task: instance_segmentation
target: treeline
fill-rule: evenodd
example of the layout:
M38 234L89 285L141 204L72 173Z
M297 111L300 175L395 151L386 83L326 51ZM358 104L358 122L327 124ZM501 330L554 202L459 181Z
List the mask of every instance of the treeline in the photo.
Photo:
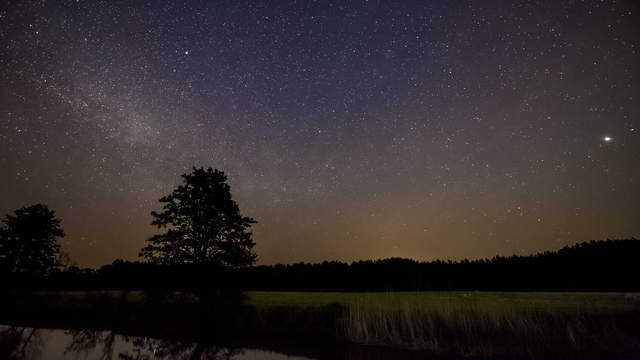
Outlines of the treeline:
M372 261L359 261L348 264L340 262L325 262L318 264L303 263L288 265L258 266L244 271L244 278L251 289L262 290L312 290L335 291L414 291L437 290L534 291L640 291L640 242L635 239L621 240L593 241L565 247L557 251L552 251L526 256L495 257L491 259L452 261L419 262L408 259L394 258Z
M225 289L299 291L414 291L437 290L532 291L640 291L640 241L634 238L621 240L592 241L565 247L559 250L524 256L495 257L491 259L452 261L440 261L420 262L408 259L394 258L347 263L336 261L317 263L301 263L286 265L266 265L235 269L184 265L174 266L156 265L148 263L117 260L96 270L73 267L41 278L27 278L23 275L9 275L12 287L22 286L48 288L94 290L185 289Z

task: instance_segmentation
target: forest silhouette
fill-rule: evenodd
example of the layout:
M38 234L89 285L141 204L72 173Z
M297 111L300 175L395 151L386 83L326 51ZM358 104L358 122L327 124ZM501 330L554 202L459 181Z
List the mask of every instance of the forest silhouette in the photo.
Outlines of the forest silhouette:
M637 276L640 271L640 241L633 238L621 240L591 241L565 247L556 251L549 251L526 256L515 255L507 257L497 256L490 259L447 261L438 260L425 262L399 258L348 262L326 261L319 263L308 263L265 265L242 268L228 268L212 265L185 264L181 265L166 265L118 259L111 264L95 269L71 267L64 271L58 271L47 274L9 273L4 274L6 287L38 287L73 290L164 289L185 290L202 288L248 290L327 291L414 291L437 290L528 291L640 291L640 282Z
M7 214L0 229L0 270L5 288L41 288L79 290L195 290L201 293L204 289L229 290L341 291L414 291L437 290L533 291L640 291L640 282L636 276L640 271L640 241L634 238L621 240L592 241L526 256L498 256L488 259L450 261L437 260L425 262L399 258L346 262L334 261L253 266L257 258L250 228L256 221L252 218L241 215L238 205L232 198L226 175L219 169L194 168L182 176L182 182L170 194L159 199L163 211L152 213L152 224L164 232L149 238L139 254L146 262L117 260L96 270L64 265L69 263L57 242L64 234L60 221L46 205L38 204L16 210L13 215Z

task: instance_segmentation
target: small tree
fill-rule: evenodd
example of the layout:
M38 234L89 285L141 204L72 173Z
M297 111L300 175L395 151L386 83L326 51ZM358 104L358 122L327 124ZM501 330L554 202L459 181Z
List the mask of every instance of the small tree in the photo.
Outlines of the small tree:
M255 244L252 239L251 225L257 223L253 218L240 216L238 205L232 198L226 175L220 170L194 168L192 173L182 175L183 184L174 189L171 194L161 198L159 202L163 203L163 211L159 213L154 211L151 213L154 218L152 225L167 229L165 233L148 238L148 245L142 249L139 255L152 262L164 264L183 264L188 263L201 265L205 264L227 267L240 267L252 265L256 259L256 255L251 251Z
M61 221L54 216L54 212L45 205L37 204L14 211L14 215L7 214L3 222L6 227L0 228L0 266L4 271L27 273L47 273L54 269L57 265L56 257L60 248L56 238L65 236L60 226Z

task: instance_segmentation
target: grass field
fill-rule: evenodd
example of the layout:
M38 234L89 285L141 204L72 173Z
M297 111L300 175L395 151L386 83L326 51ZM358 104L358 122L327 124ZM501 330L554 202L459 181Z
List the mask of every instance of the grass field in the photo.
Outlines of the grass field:
M244 304L260 309L266 309L279 307L298 308L307 308L324 307L335 303L354 308L389 311L406 308L440 311L463 308L499 312L506 309L528 311L534 310L560 312L620 312L640 309L640 293L606 293L542 292L466 292L462 291L420 292L287 292L247 291ZM44 292L40 294L68 300L81 300L96 297L105 297L133 302L142 302L149 296L143 291L58 291L56 292ZM172 293L170 298L177 301L197 302L197 298L192 295L176 293Z
M538 355L565 355L569 356L599 354L626 356L640 352L640 294L606 293L522 293L500 292L405 292L383 293L321 293L247 292L246 303L258 309L287 308L320 308L336 303L346 307L346 314L339 322L339 336L356 343L372 345L383 345L429 351L436 353L479 357Z
M351 307L357 306L372 309L392 310L405 307L444 310L453 307L474 307L488 311L501 311L507 308L511 309L557 311L619 311L636 309L640 308L640 294L630 293L565 293L551 292L547 293L535 292L464 292L460 291L426 292L373 292L369 293L357 292L352 293L328 292L265 292L252 291L244 293L247 295L246 303L257 308L282 307L317 307L326 306L332 303L336 303Z

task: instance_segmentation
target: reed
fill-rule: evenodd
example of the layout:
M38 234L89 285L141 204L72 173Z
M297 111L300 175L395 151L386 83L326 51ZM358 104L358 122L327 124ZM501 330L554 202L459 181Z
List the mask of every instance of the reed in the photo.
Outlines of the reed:
M426 351L437 354L453 354L466 357L520 357L531 355L575 356L579 355L592 356L603 354L610 356L638 353L640 349L640 334L638 327L640 316L639 309L599 307L593 304L572 304L575 306L524 306L520 301L497 303L490 302L491 296L473 295L459 297L457 301L432 302L425 305L408 297L405 301L392 294L387 298L372 304L372 298L364 297L349 303L346 313L339 323L340 336L350 342L369 345L381 345Z

